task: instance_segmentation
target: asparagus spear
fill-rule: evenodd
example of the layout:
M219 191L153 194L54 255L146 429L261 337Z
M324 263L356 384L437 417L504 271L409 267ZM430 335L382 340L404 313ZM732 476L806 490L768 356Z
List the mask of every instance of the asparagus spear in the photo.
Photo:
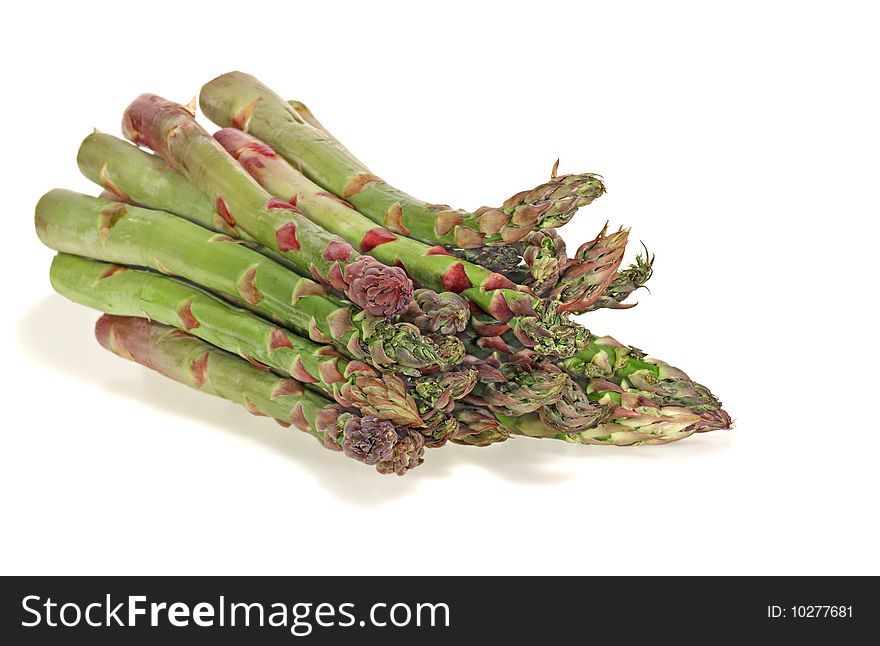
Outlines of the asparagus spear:
M447 206L427 204L387 184L334 142L322 131L312 126L285 101L253 77L239 72L232 72L219 77L202 87L200 105L209 118L222 127L232 126L253 134L268 143L312 180L324 188L349 201L376 223L426 242L463 248L508 244L520 239L533 229L558 226L568 221L576 209L591 202L605 191L600 177L592 174L552 177L550 181L534 189L513 195L499 208L484 207L473 212L454 210Z
M559 267L565 260L565 245L554 229L533 230L517 243L498 246L486 246L461 249L453 247L447 247L453 255L485 267L491 271L507 275L515 274L524 260L533 278L528 283L538 294L544 284L555 282L559 272ZM357 161L352 153L321 123L304 103L291 99L288 104L305 122L324 133L328 140L340 148ZM556 177L556 165L551 176Z
M406 323L391 323L359 313L353 315L351 309L327 298L321 285L297 275L225 234L217 234L171 214L103 200L56 188L43 196L36 208L35 218L39 237L48 246L56 250L120 264L143 266L186 279L231 298L318 343L331 343L352 358L367 361L377 368L394 367L405 374L418 375L424 371L455 366L463 355L463 348L457 339L445 340L442 349L413 325Z
M449 248L454 255L490 268L494 271L505 274L514 271L519 264L519 256L514 245L505 244L500 246L469 247L464 249ZM601 182L601 177L593 174L557 176L559 160L557 160L551 172L551 184L539 186L531 191L524 191L511 198L514 204L533 203L540 205L540 194L547 191L554 182L572 182L569 178L577 177L587 179L597 194L591 197L591 201L605 192ZM287 102L294 112L306 123L322 133L334 145L340 149L353 161L365 167L315 116L305 104L295 99ZM578 207L590 203L586 201L576 206L570 204L563 206L564 192L547 196L542 199L555 199L561 201L554 205L556 213L545 213L546 222L556 221L555 227L564 224L571 218ZM537 232L550 225L546 224L533 232Z
M647 265L647 278L644 263L637 261L623 276L615 277L628 231L605 236L605 228L596 240L581 247L573 260L568 262L564 243L553 228L530 231L517 243L494 247L486 246L461 249L450 247L449 251L456 256L510 277L516 275L522 258L530 276L522 282L540 294L556 284L555 293L570 311L578 313L601 307L626 309L618 304L650 277L650 264ZM341 142L320 123L308 107L298 101L287 101L290 106L305 122L323 133L331 143L343 150L352 160L357 161ZM612 279L617 280L617 289L606 295L602 293ZM551 174L551 182L556 179L556 164ZM557 226L565 223L571 215L558 221ZM605 256L601 261L596 256Z
M346 203L313 183L263 143L248 134L235 129L223 129L214 136L250 174L272 194L296 204L308 218L329 231L341 235L352 244L388 264L397 263L418 283L435 290L456 292L477 305L494 319L510 327L522 343L547 356L567 356L573 353L587 332L560 315L563 306L536 298L501 275L452 256L442 247L431 247L378 226Z
M221 217L210 200L178 171L158 156L141 149L133 144L108 134L95 131L83 140L77 154L78 166L83 175L105 189L101 197L172 213L216 232L225 233L242 241L251 248L287 267L296 270L296 265L280 253L257 243L235 223Z
M238 226L261 244L283 255L303 271L309 271L318 280L343 293L366 312L375 316L390 316L406 308L412 295L412 284L399 268L384 266L373 258L357 254L348 243L328 233L304 217L296 206L271 196L255 183L195 121L192 114L183 107L155 95L143 94L127 108L123 121L124 135L135 143L146 145L178 169L206 196L214 203L216 212L232 226Z
M333 347L317 344L269 323L244 310L233 307L193 286L165 276L61 253L55 256L49 276L55 290L72 301L109 313L126 316L141 316L185 330L214 345L243 357L257 365L275 369L330 395L341 405L409 427L425 426L417 403L400 376L378 372L363 362L344 360Z
M403 474L422 463L424 441L418 432L396 427L386 420L370 416L359 416L348 412L317 394L305 389L299 382L264 371L181 330L139 318L103 314L96 323L95 336L102 346L121 357L136 362L180 383L244 406L253 414L272 417L285 426L292 425L316 438L322 445L366 464L375 465L378 472Z
M86 177L100 185L112 185L115 193L105 189L102 198L132 203L178 215L204 227L233 236L249 247L287 267L293 267L287 259L269 249L249 241L250 237L238 227L230 227L226 221L219 217L208 199L197 190L180 172L169 166L159 157L144 151L130 143L107 134L95 132L86 137L81 145L77 159L81 170ZM439 332L445 335L463 331L469 312L466 301L452 292L436 293L427 289L420 289L418 298L415 293L409 307L400 314L400 320L411 322L427 332ZM438 339L437 343L453 349L448 339Z
M569 221L579 207L587 205L594 199L602 195L605 191L601 176L593 174L570 175L558 176L558 158L552 168L550 183L541 185L530 191L524 191L507 200L501 210L511 210L526 204L540 207L545 199L554 200L553 211L545 213L540 227L532 231L537 231L554 226L561 226ZM507 273L514 270L518 264L518 258L515 262L510 244L497 247L470 247L463 249L451 249L455 255L488 267L500 273ZM354 162L365 167L315 116L305 104L295 99L287 102L292 109L304 122L323 133L330 142L340 149ZM575 192L579 189L584 190L582 201L570 202L572 185L582 181L588 184L587 188L575 187ZM568 188L560 191L557 181Z

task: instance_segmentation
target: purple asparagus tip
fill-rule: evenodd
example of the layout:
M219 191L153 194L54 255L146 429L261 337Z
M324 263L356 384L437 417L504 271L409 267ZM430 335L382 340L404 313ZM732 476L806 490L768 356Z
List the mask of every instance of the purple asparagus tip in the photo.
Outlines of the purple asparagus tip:
M386 460L379 462L376 466L377 471L383 474L389 474L393 473L400 476L404 475L410 470L422 464L424 460L425 438L420 432L410 429L398 429L398 440L392 448L391 456Z
M373 465L390 460L393 455L394 447L398 440L398 435L394 427L390 422L370 416L359 417L353 415L347 421L343 430L342 447L345 454L350 457L369 465Z
M411 280L401 268L386 266L370 256L363 256L345 266L344 281L348 287L348 296L371 316L388 317L405 310L413 298L413 286Z

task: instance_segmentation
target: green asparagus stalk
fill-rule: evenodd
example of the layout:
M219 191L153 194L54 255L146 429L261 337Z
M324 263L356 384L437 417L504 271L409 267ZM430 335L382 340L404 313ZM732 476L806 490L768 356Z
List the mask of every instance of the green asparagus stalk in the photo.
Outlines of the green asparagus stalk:
M511 198L505 204L511 202L515 205L530 204L541 206L542 199L554 199L559 201L553 205L554 211L544 215L547 222L546 227L561 226L569 221L578 207L586 205L605 192L601 176L590 174L558 176L559 159L556 159L551 172L551 184L543 185L529 191L524 191ZM503 250L510 248L507 244L498 248L486 247L472 247L454 250L455 255L485 266L498 266L492 270L501 273L508 273L500 267L510 268L511 255ZM340 149L352 160L358 164L365 167L317 118L305 104L295 99L287 102L294 112L306 123L322 133L333 144ZM563 185L576 181L571 178L587 181L591 185L585 191L595 191L596 195L590 194L589 201L585 200L575 206L570 202L566 201L572 198L565 190L556 195L546 195L542 198L540 194L556 187L555 183L558 179ZM469 257L468 250L472 250L477 255Z
M101 197L171 213L214 231L227 234L242 241L251 248L287 267L296 270L296 266L280 253L258 244L238 226L220 216L213 203L178 171L158 156L141 149L131 143L108 134L95 131L82 140L77 156L78 166L83 175L104 189Z
M532 279L526 283L538 294L546 283L554 283L559 274L559 267L567 259L565 255L565 245L553 228L533 231L517 243L498 246L485 246L461 249L448 246L449 251L455 256L509 277L517 272L524 260L527 268L531 273ZM288 104L305 122L324 133L329 140L357 161L353 154L321 123L304 103L291 99Z
M565 254L565 244L553 228L531 231L518 243L499 246L486 246L461 249L449 247L449 251L455 256L509 277L517 273L523 260L532 278L526 282L538 295L543 289L552 285L558 277L560 268L567 258ZM292 99L288 104L305 122L324 133L328 139L354 159L354 155L321 123L304 103ZM551 174L555 179L557 165Z
M113 185L115 193L105 189L102 198L140 205L151 209L169 212L207 228L247 241L251 238L238 227L230 227L226 221L219 217L208 199L203 195L177 170L169 166L159 157L144 151L131 143L106 134L95 132L86 137L80 148L78 159L80 169L86 177L100 185ZM466 302L456 294L450 292L438 293L421 288L411 302L409 308L400 314L400 320L413 323L426 332L438 332L445 335L461 332L466 324L469 311ZM292 267L289 261L271 250L251 242L245 242L247 246L287 267ZM442 338L435 341L453 351L454 342ZM177 199L183 193L186 199Z
M251 414L271 417L284 426L292 426L313 436L326 448L342 452L349 457L369 465L375 465L378 472L403 474L422 463L424 442L418 432L395 427L387 420L345 412L341 407L306 389L298 382L260 369L185 332L144 319L105 314L96 322L95 335L100 345L119 356L147 367L169 378L201 391L244 406Z
M394 367L405 374L418 375L424 371L451 367L459 362L464 350L457 338L444 341L443 350L411 324L389 322L360 313L353 315L351 309L326 297L323 286L297 275L225 234L218 234L168 213L135 207L57 189L46 194L37 205L35 216L38 235L46 245L58 251L90 257L107 262L148 267L169 275L179 276L228 297L318 343L330 343L349 356L380 368Z
M267 194L197 123L192 114L183 107L155 95L143 94L127 108L123 121L123 133L134 143L146 145L179 170L213 203L218 214L232 226L238 226L255 240L287 258L303 271L308 271L318 280L342 293L369 314L376 316L390 316L406 308L412 295L412 284L400 268L384 266L373 258L357 254L349 244L322 229L303 216L296 206Z
M245 240L251 240L247 234L219 214L209 199L174 168L158 156L145 151L130 143L108 134L94 131L83 140L77 154L78 167L84 175L123 202L140 205L170 212L190 220L204 227Z
M508 244L520 239L533 229L558 226L568 221L579 207L588 204L605 191L601 178L593 174L559 176L534 189L513 195L499 208L484 207L473 212L454 210L445 205L427 204L387 184L319 129L315 128L285 101L253 77L239 72L232 72L219 77L202 87L199 104L209 118L222 127L234 127L250 133L268 143L312 180L334 194L353 203L355 207L376 223L389 229L426 242L463 248Z
M567 262L564 242L552 228L528 232L518 243L495 247L488 246L465 249L449 248L453 255L507 276L516 275L522 258L528 271L529 277L522 281L537 294L542 294L558 283L555 294L573 313L606 307L621 309L628 307L619 305L630 293L642 285L650 276L650 263L640 261L641 255L634 265L623 272L615 274L627 239L626 232L621 231L611 236L600 235L597 239L581 247L574 260ZM315 117L305 105L298 101L289 101L290 106L306 123L323 132L332 143L352 155ZM616 281L615 289L608 284L612 278ZM555 165L551 177L556 178ZM608 294L602 294L607 287Z
M601 178L593 174L552 177L550 182L512 196L499 208L484 207L473 212L452 209L445 205L427 204L387 184L319 129L314 127L285 101L253 77L239 72L232 72L219 77L202 87L200 105L210 119L222 127L232 126L250 132L268 143L315 182L342 198L350 201L376 223L426 242L465 248L513 243L535 228L558 226L568 221L578 207L588 204L605 191Z
M357 160L353 154L319 121L308 107L302 102L295 100L291 100L287 102L293 110L307 123L314 128L320 131L326 136L328 140L341 149L352 159Z
M564 306L536 298L501 275L452 256L443 247L432 247L377 226L346 203L309 180L262 142L239 130L228 128L215 133L216 140L268 191L280 199L287 199L298 206L307 217L322 227L343 237L360 250L371 254L386 264L398 263L416 283L435 290L455 292L474 303L494 319L510 327L522 343L549 357L570 356L587 332L559 314Z
M332 346L318 344L288 332L243 310L231 306L193 286L165 276L61 253L53 261L50 273L51 282L56 291L73 301L108 313L125 316L140 316L184 330L218 347L238 355L259 366L275 369L332 396L339 405L359 410L363 414L387 419L400 426L415 427L425 426L417 404L404 381L397 375L379 372L361 361L345 361Z

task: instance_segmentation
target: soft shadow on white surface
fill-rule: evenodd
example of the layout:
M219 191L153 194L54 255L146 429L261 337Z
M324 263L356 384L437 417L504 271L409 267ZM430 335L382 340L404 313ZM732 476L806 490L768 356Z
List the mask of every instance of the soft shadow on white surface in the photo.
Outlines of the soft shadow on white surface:
M563 485L575 476L574 463L588 470L593 460L636 462L668 460L670 465L685 456L694 458L723 451L731 445L732 434L715 433L667 446L626 449L614 447L586 447L557 442L516 438L502 444L482 449L449 445L442 450L427 450L425 464L405 477L379 476L372 470L319 447L312 437L276 426L271 421L246 414L230 414L230 406L222 404L217 398L198 394L191 389L146 370L140 380L121 379L94 365L96 342L91 332L98 312L73 305L55 294L33 304L18 321L19 346L33 359L48 369L96 386L115 396L123 396L257 442L285 456L320 481L321 486L348 503L369 506L385 503L412 494L425 480L449 478L458 467L481 468L510 483L536 485Z

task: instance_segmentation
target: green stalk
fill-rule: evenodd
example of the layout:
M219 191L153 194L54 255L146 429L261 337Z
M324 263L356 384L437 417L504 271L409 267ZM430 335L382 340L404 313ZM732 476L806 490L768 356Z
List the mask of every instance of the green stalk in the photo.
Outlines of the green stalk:
M556 304L535 298L503 276L492 272L483 267L454 257L441 247L433 247L377 226L345 202L309 180L262 142L238 130L227 128L216 133L215 137L230 154L271 194L291 200L312 221L329 231L338 234L354 246L387 264L396 264L404 268L414 281L433 290L455 292L475 303L495 320L508 325L524 344L547 356L568 356L577 350L579 340L585 337L586 331L558 314Z
M232 72L219 77L202 87L199 104L209 118L222 127L232 126L253 134L268 143L312 180L327 190L353 203L355 207L376 223L426 242L466 248L515 242L535 228L552 227L568 221L576 209L605 192L600 177L592 175L553 177L550 182L512 197L499 208L483 208L473 212L452 209L445 205L427 204L391 186L371 172L345 149L307 121L287 102L253 77L239 72Z
M275 369L332 396L340 405L358 409L364 414L387 419L401 426L424 427L417 404L400 377L386 373L382 375L366 364L358 361L347 362L333 347L318 344L288 332L244 310L233 307L193 286L165 276L61 253L55 256L49 276L55 290L72 301L109 313L124 316L139 316L184 330L218 347L238 355L259 366Z
M83 140L77 154L78 167L83 175L104 189L106 194L101 197L172 213L216 232L224 233L243 241L251 248L287 267L296 270L296 266L282 255L255 242L245 231L221 217L210 200L178 171L158 156L141 149L129 142L105 133L94 131Z
M112 182L117 193L106 192L117 200L120 193L127 196L126 200L153 209L169 212L211 229L224 231L214 226L213 220L216 213L208 200L189 183L183 175L163 162L158 156L147 153L130 143L105 134L93 133L82 142L78 158L81 171L98 184ZM465 301L451 291L438 294L426 289L415 291L408 309L399 315L399 320L416 324L421 330L448 335L463 331L469 312ZM437 344L445 347L441 354L449 359L444 362L449 365L461 347L447 337L436 338ZM251 248L287 267L295 269L286 259L266 248L252 243L245 243ZM246 238L247 234L237 227L227 232L238 238ZM177 203L176 198L182 191L189 198ZM341 306L343 302L328 294L329 299ZM185 212L179 204L187 204Z
M517 282L513 276L520 272L521 266L524 260L530 278L528 284L538 294L555 282L562 264L566 260L564 243L553 228L544 228L529 233L517 243L498 246L484 246L461 249L450 246L449 250L453 255L506 276ZM291 99L288 104L308 124L324 133L329 140L357 161L353 154L321 123L304 103Z
M291 100L287 102L293 110L307 123L324 134L330 142L342 149L353 159L357 161L354 155L343 145L341 141L337 138L319 121L308 107L302 102L295 100Z
M406 309L412 294L412 284L399 268L382 266L375 259L357 254L349 244L322 229L303 216L296 206L268 194L197 124L192 114L182 106L154 95L143 94L127 108L123 121L123 130L127 138L152 149L181 172L214 206L216 212L231 226L237 226L258 242L287 258L301 271L308 272L318 280L344 294L369 314L376 316L390 316Z
M271 417L284 426L292 426L313 436L324 446L365 463L374 465L382 473L402 473L422 462L422 451L410 452L403 463L396 457L395 446L411 435L421 436L416 432L396 428L387 421L368 416L362 417L349 413L317 394L304 389L300 383L260 369L199 339L177 329L139 318L105 314L96 322L95 335L102 346L121 357L138 363L182 384L241 405L254 415Z
M442 355L437 344L421 334L414 325L403 323L394 324L359 313L353 315L351 309L326 297L323 286L298 275L225 234L218 234L171 214L91 197L56 188L43 196L36 208L35 218L39 237L48 246L58 251L90 257L107 262L148 267L169 275L179 276L228 297L318 343L331 343L353 358L368 362L378 368L395 367L406 374L418 376L422 371L451 367L463 354L463 348L447 348Z
M170 212L203 226L245 240L251 240L247 234L220 216L209 199L195 186L187 181L179 172L160 157L138 148L134 145L111 135L95 131L86 137L81 144L77 154L77 164L83 175L117 197L120 201L142 205Z

